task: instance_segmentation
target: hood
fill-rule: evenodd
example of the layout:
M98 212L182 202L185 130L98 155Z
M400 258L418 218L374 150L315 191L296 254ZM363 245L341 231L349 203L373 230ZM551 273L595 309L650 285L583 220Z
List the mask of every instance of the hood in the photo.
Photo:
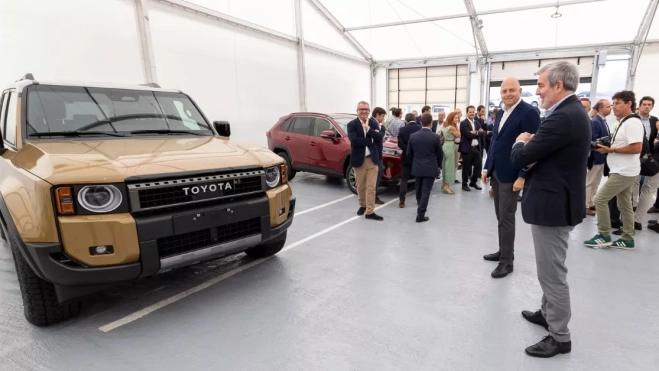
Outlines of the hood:
M213 137L186 138L176 137L165 138L133 138L90 140L34 141L26 143L15 155L12 160L17 165L52 184L101 183L121 182L129 177L151 175L252 166L270 166L284 162L282 158L265 148L240 144L236 141Z

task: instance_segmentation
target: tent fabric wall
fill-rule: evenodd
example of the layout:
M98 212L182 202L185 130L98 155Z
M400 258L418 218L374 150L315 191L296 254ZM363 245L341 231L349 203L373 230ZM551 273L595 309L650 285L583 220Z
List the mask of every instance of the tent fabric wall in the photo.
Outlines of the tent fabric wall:
M657 66L659 66L659 44L645 46L641 55L636 73L636 76L633 90L636 96L637 102L644 96L650 96L654 98L656 102L652 114L659 117L659 74L657 74Z

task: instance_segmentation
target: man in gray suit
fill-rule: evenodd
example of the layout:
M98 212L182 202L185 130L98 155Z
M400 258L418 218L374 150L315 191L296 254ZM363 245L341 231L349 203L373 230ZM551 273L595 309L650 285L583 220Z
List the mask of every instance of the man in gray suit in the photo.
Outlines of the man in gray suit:
M574 93L579 83L579 71L573 63L561 61L546 65L539 70L537 94L542 98L542 107L546 109L546 117L535 134L521 133L511 151L511 160L514 167L527 170L521 207L524 221L531 225L536 258L537 276L543 292L540 311L522 311L522 316L530 322L541 326L549 331L549 335L536 344L526 348L526 354L537 357L550 357L571 351L571 335L567 325L571 317L570 298L565 261L568 247L569 233L585 219L586 183L586 172L587 160L590 152L591 120Z

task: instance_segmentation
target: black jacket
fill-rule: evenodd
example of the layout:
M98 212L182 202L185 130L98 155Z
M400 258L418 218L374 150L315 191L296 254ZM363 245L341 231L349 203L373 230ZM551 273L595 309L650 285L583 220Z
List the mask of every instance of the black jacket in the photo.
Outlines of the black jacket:
M537 132L527 144L521 143L514 144L511 154L511 160L514 167L523 168L533 165L527 172L521 207L524 221L529 224L545 226L575 226L581 223L585 217L586 206L586 168L589 155L592 133L591 120L576 96L572 95L560 104L541 124Z
M408 146L410 138L412 134L417 132L423 127L415 122L410 122L400 129L397 137L398 139L398 147L402 150L401 161L403 165L410 166L412 165L412 158L407 155Z
M408 146L407 155L412 158L412 165L411 174L416 177L429 177L436 178L439 174L439 169L441 166L443 158L443 151L440 139L438 135L432 132L430 128L424 128L411 135Z
M378 147L376 143L382 141L384 133L379 131L379 125L372 120L369 119L369 129L365 135L360 118L356 118L347 124L347 132L351 147L351 159L350 157L351 166L356 167L362 166L365 158L365 152L367 147L369 148L371 155L372 161L377 164L381 161L382 155L381 147Z

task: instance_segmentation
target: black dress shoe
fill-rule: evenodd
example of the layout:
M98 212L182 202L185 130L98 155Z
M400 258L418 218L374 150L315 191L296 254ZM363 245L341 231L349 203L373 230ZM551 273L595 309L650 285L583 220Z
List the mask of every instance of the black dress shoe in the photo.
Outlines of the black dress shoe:
M499 261L500 259L500 252L494 252L496 253L488 254L483 256L483 259L489 261Z
M374 213L370 214L366 214L365 217L367 219L375 220L380 221L382 221L384 218Z
M465 186L462 186L462 190L465 191L471 191L471 190L467 185L463 185Z
M533 345L526 348L525 352L529 355L535 357L545 358L549 358L559 354L565 354L571 352L571 341L565 342L558 342L550 335L544 337L541 341Z
M528 321L534 324L536 324L542 326L548 331L548 324L545 319L541 312L541 310L538 310L535 312L525 310L523 311L522 312L522 316Z
M364 214L366 210L366 208L364 207L360 207L357 212L357 215L364 215Z
M477 190L482 190L482 188L476 184L470 184L470 187L475 188Z
M462 182L458 180L454 180L456 181L453 183L459 184Z
M649 220L648 223L648 225L653 225L654 223L654 225L658 224L659 221L657 220Z
M419 216L419 214L416 218L416 222L418 223L425 222L429 220L429 217L425 216Z
M648 229L653 231L659 233L659 224L649 224L648 227Z
M492 278L502 278L513 272L513 264L500 263L499 264L491 274Z

